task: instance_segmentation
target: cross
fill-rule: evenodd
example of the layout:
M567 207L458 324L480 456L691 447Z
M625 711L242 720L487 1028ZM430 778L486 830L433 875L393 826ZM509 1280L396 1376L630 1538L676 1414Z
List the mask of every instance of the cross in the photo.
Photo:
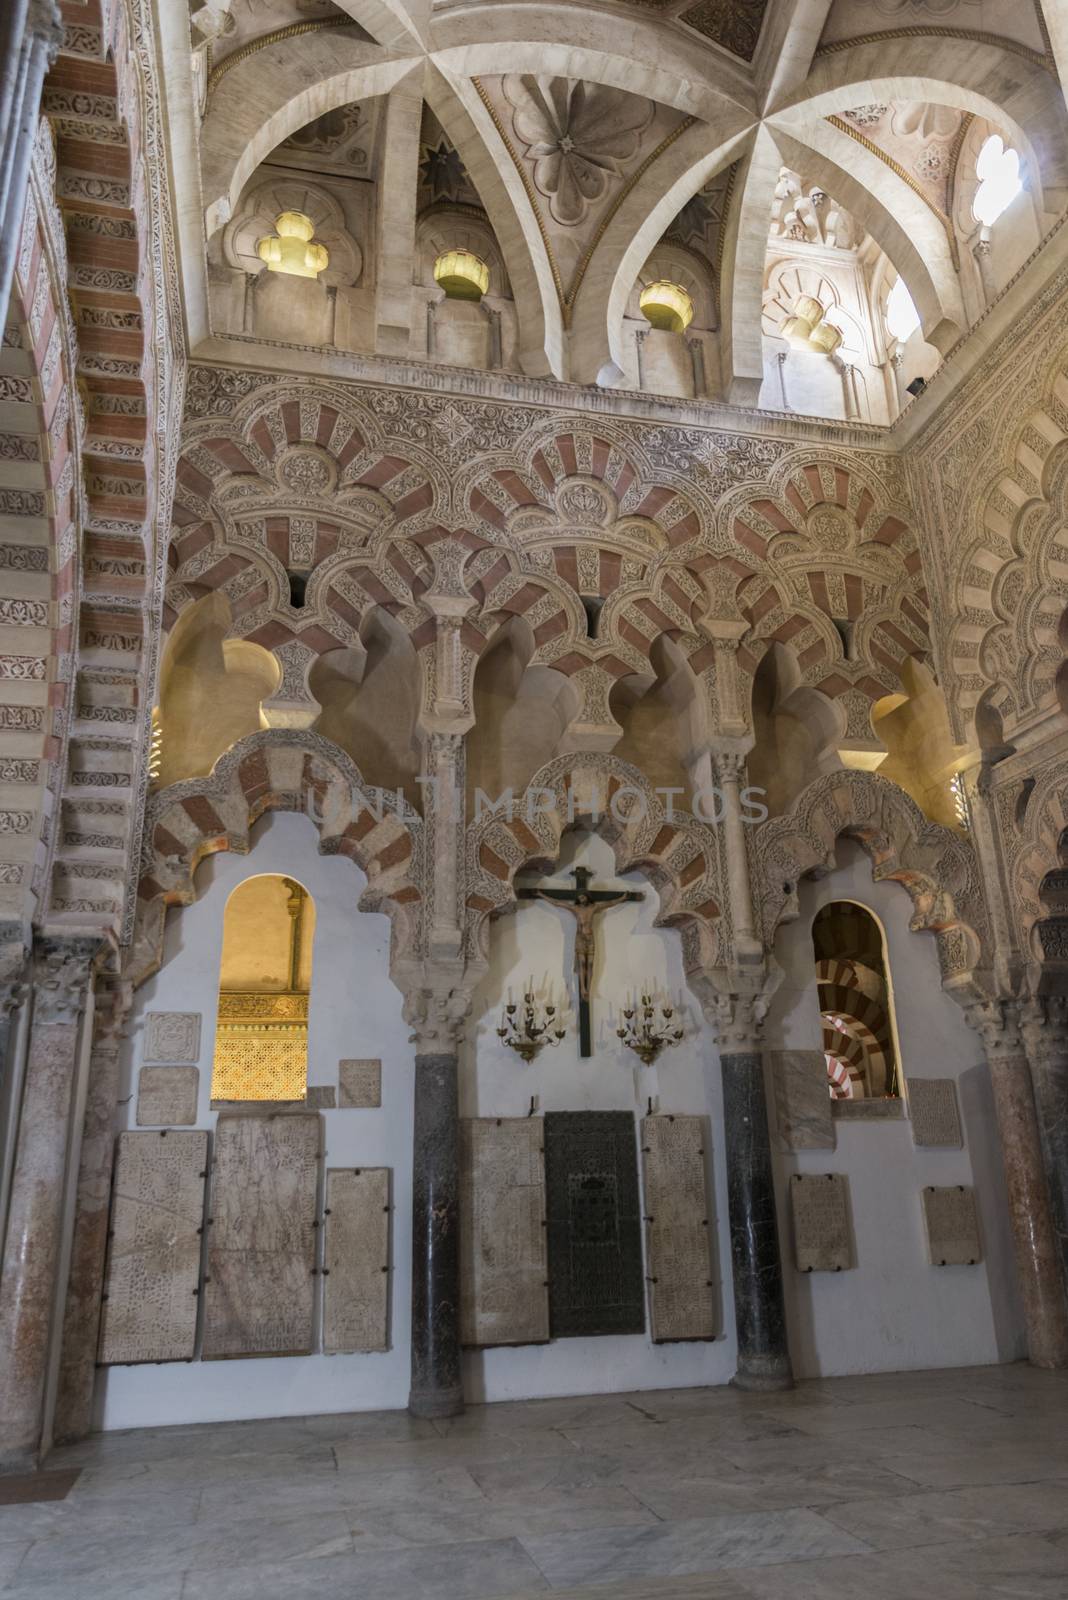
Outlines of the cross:
M593 973L595 949L594 917L611 906L627 902L641 901L644 897L641 891L620 892L590 889L589 882L592 873L584 866L572 870L576 885L574 889L552 888L520 888L517 892L518 898L530 899L539 898L574 914L576 921L574 968L578 979L580 1036L580 1054L584 1059L591 1056L590 990Z

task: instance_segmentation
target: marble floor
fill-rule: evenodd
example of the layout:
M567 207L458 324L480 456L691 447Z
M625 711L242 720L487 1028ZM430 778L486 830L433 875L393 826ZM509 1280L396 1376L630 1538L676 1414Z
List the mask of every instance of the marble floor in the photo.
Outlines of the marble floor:
M1016 1366L812 1381L783 1396L746 1396L727 1389L666 1391L479 1406L451 1423L414 1422L397 1411L152 1430L104 1436L54 1454L49 1467L79 1474L64 1499L0 1506L0 1597L5 1600L506 1600L551 1594L558 1600L902 1600L1045 1600L1068 1596L1068 1376Z

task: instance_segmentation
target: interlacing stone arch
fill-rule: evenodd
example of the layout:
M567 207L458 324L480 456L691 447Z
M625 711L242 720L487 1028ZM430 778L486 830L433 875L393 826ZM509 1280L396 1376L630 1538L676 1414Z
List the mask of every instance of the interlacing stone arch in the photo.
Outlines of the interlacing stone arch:
M975 523L978 533L956 556L950 600L951 629L946 653L951 714L962 731L970 733L979 701L985 696L997 708L1007 735L1018 731L1057 706L1056 676L1066 654L1058 631L1068 604L1068 349L1066 345L1053 363L1043 398L1015 425L994 468L977 489Z
M151 797L147 810L135 937L126 974L137 984L147 979L162 963L164 922L168 906L189 904L195 899L194 874L204 857L220 851L249 852L251 827L268 811L291 811L305 814L318 830L320 854L350 856L369 880L358 901L359 910L384 912L391 917L391 965L394 969L418 953L421 942L423 899L420 887L425 872L423 821L403 801L367 786L355 764L331 742L313 733L294 730L265 730L238 741L217 763L210 776L181 781Z
M680 929L686 972L708 971L726 964L725 891L716 830L677 810L670 818L662 797L637 768L615 757L586 754L560 757L546 764L506 806L472 817L467 828L467 909L466 940L469 959L485 960L491 916L516 907L515 876L526 868L550 871L559 858L563 834L574 824L591 830L612 845L618 874L640 871L661 897L655 925Z
M787 815L768 820L756 830L757 881L754 895L761 907L766 948L772 948L779 925L798 916L797 885L801 877L833 870L840 837L858 840L871 861L873 880L892 879L902 884L912 901L911 929L935 934L943 986L962 1003L984 992L980 974L991 963L988 918L982 893L977 856L970 842L941 825L929 822L915 803L898 786L875 774L845 769L820 777L803 790Z

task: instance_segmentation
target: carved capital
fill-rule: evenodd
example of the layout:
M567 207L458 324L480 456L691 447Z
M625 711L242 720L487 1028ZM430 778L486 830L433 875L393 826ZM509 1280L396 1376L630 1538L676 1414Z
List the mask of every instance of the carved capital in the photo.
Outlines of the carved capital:
M97 986L94 1006L93 1051L116 1052L125 1034L133 999L133 984L127 981L105 981Z
M744 780L746 773L746 753L736 748L712 750L711 758L717 782L722 786L737 786Z
M1016 999L997 998L974 1002L965 1009L966 1021L980 1034L988 1059L992 1062L1011 1059L1023 1053L1023 1042L1020 1029L1020 1004Z
M721 1054L758 1051L761 1046L762 1029L768 1003L767 997L762 995L716 992L710 992L701 997L706 1016L716 1033L717 1044Z
M1034 1066L1042 1068L1068 1055L1068 999L1059 996L1051 997L1032 996L1022 1002L1020 1009L1020 1029L1029 1061Z
M35 941L33 983L34 1023L48 1025L75 1022L84 1009L91 980L93 963L101 949L101 939L90 936L45 936Z
M437 990L421 987L409 991L405 998L403 1012L405 1020L412 1029L410 1040L416 1047L416 1054L455 1054L461 1039L465 1022L471 1007L472 992L456 989Z

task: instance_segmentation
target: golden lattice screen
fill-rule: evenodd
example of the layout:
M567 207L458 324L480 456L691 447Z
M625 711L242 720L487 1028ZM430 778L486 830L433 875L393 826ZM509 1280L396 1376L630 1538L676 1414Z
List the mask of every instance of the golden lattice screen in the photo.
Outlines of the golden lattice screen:
M310 895L295 880L275 874L246 879L231 895L226 907L211 1098L216 1101L281 1101L306 1099L307 1077L307 1034L314 908Z

